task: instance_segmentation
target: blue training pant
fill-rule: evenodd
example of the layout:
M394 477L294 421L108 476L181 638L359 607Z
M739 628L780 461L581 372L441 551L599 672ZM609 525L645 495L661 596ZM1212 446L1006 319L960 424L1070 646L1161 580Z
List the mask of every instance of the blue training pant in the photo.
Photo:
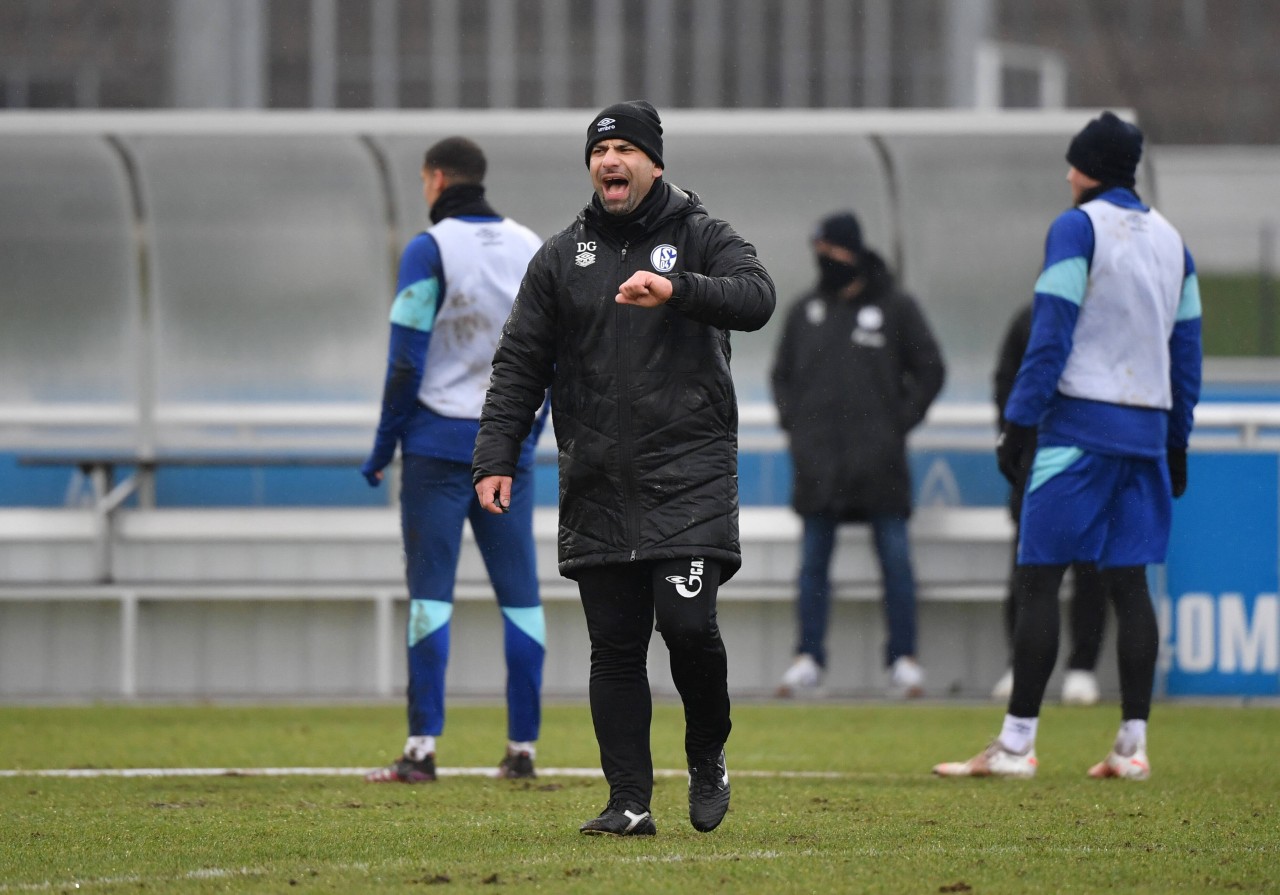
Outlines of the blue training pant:
M890 514L874 514L869 519L882 577L884 592L883 600L887 632L884 659L887 668L900 657L916 655L916 587L911 556L907 517ZM796 653L809 653L824 669L827 663L826 640L831 603L830 566L836 541L839 518L829 514L809 514L803 516L802 557L797 605L799 636Z
M469 464L412 455L403 457L401 517L410 605L408 628L408 720L410 736L442 734L445 720L444 695L456 574L464 521L469 521L503 615L507 681L508 739L520 742L537 740L540 726L540 696L545 649L545 621L539 593L532 526L534 494L532 469L522 469L514 478L510 512L498 516L481 509L472 484L472 473Z
M1172 515L1172 494L1166 459L1105 455L1069 446L1040 446L1035 456L1023 503L1017 561L1019 565L1064 565L1079 561L1095 562L1100 569L1158 564L1166 560Z

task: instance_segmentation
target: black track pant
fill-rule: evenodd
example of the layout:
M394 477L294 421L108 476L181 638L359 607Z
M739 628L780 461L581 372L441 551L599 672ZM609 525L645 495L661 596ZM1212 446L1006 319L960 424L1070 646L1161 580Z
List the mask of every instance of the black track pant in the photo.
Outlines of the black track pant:
M672 678L683 701L686 725L685 744L687 755L697 757L720 753L731 729L726 653L715 618L720 569L716 562L682 559L601 567L580 572L577 580L591 643L590 706L604 774L610 786L610 797L650 805L653 786L653 766L650 745L652 703L647 671L648 649L655 621L669 651Z
M1059 618L1058 593L1066 565L1020 566L1014 571L1013 588L1018 605L1014 639L1014 684L1008 708L1009 714L1018 717L1038 717L1045 689L1053 670L1059 647ZM1159 641L1158 629L1143 566L1104 569L1100 573L1104 588L1112 600L1117 620L1117 648L1123 720L1146 720L1149 715Z
M1105 633L1107 598L1101 574L1093 563L1076 563L1072 565L1073 583L1072 590L1068 603L1068 611L1071 648L1066 667L1070 670L1095 671ZM1010 658L1013 654L1013 640L1017 614L1017 603L1013 589L1013 575L1017 565L1010 572L1009 589L1003 608L1006 637Z

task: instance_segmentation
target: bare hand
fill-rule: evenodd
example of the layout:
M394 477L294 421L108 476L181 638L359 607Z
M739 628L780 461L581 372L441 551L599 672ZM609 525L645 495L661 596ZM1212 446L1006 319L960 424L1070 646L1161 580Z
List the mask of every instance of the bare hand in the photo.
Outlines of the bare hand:
M512 477L506 476L490 475L481 479L474 485L481 508L493 514L502 514L508 512L510 507L512 484Z
M673 286L670 280L648 271L638 271L629 278L619 287L619 291L615 298L615 303L647 308L657 307L667 302L673 294Z

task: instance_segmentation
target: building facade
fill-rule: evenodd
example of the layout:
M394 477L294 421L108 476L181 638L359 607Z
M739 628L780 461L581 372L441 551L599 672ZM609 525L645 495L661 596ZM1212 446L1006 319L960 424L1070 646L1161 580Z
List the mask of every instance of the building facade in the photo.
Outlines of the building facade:
M218 0L0 0L0 108L592 108L626 96L645 96L661 108L886 108L1116 106L1136 109L1154 143L1280 143L1280 109L1272 100L1280 85L1280 5L1256 0L982 0Z

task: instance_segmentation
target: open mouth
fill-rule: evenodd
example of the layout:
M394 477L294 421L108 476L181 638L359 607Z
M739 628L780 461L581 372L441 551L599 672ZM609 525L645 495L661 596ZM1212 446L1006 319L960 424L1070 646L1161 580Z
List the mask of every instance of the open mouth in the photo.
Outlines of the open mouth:
M629 190L629 181L624 177L620 175L607 175L602 178L603 196L604 200L611 201L625 199Z

